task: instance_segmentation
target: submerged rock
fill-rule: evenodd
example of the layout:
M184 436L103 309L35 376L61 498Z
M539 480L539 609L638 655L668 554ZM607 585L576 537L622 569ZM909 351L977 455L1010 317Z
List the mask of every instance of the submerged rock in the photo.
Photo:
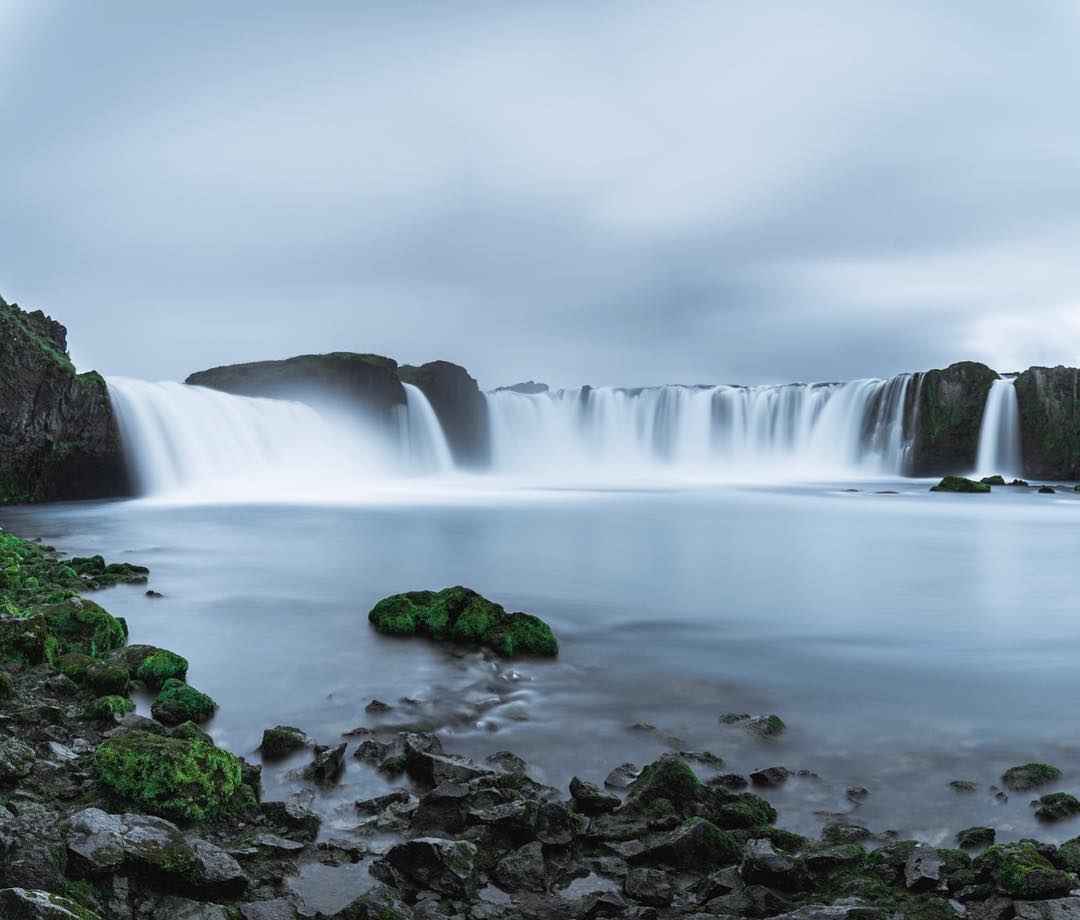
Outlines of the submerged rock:
M974 493L987 493L991 492L991 486L984 482L978 482L964 477L954 476L946 476L935 486L929 490L933 492Z
M393 595L382 600L369 612L369 619L379 632L394 635L423 635L431 638L485 646L505 657L519 655L556 656L559 647L550 627L537 617L524 613L507 613L503 607L488 600L470 589L458 586L437 592L419 591Z
M1073 816L1080 812L1080 803L1075 796L1064 792L1056 792L1041 796L1036 803L1035 815L1042 821L1054 821Z
M307 746L310 742L306 735L301 729L291 726L280 725L264 731L259 749L263 757L272 759L284 757L293 752Z
M1046 785L1061 779L1062 773L1060 769L1044 763L1031 763L1023 765L1012 767L1005 771L1001 779L1005 787L1013 791L1026 791Z

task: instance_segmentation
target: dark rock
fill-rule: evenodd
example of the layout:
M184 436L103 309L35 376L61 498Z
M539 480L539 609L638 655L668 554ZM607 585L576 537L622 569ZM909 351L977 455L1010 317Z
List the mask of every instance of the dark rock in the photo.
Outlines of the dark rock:
M1006 482L1001 475L991 475L978 480L982 483L991 486L1005 486Z
M1056 792L1041 796L1037 801L1035 815L1042 821L1054 821L1073 816L1080 812L1080 801L1070 793Z
M1020 374L1015 383L1020 416L1021 444L1025 475L1040 479L1080 480L1080 373L1077 369L1060 366L1052 368L1033 367Z
M631 785L641 772L637 766L631 763L624 763L613 769L605 779L604 785L611 788L625 789Z
M796 891L803 887L804 878L795 859L788 855L776 851L768 839L755 839L747 842L744 850L740 873L745 883L749 885L757 884L788 891Z
M1017 920L1080 920L1080 897L1068 897L1054 900L1023 902L1016 902L1013 906Z
M412 818L412 828L414 832L425 834L440 832L448 834L456 834L464 830L472 790L464 783L447 782L441 784L421 798Z
M261 803L260 808L262 812L270 822L279 827L285 828L289 834L304 840L314 840L318 833L320 825L320 817L300 802L295 800L290 800L286 802L276 801Z
M331 781L339 775L343 768L343 760L347 745L346 741L334 746L316 746L314 750L314 758L312 762L306 769L306 774L318 781L326 782Z
M1001 893L1012 898L1025 899L1040 899L1066 896L1072 887L1072 875L1056 868L1046 854L1040 850L1040 846L1028 840L1005 844L995 844L975 859L973 866L977 872L992 879Z
M775 788L783 785L792 772L783 766L775 766L751 772L750 776L751 782L756 786L770 788Z
M739 774L733 773L724 773L710 779L709 783L721 786L730 790L741 790L749 787L749 782L747 778Z
M828 824L822 830L822 840L829 844L857 843L871 838L871 832L863 826L847 822L840 821Z
M281 725L264 731L259 750L264 758L273 759L282 758L295 751L307 746L310 742L305 733L297 727Z
M869 790L864 787L859 787L849 786L845 792L845 797L850 801L857 803L864 801L870 794Z
M956 476L946 476L935 486L930 489L931 492L974 493L991 493L991 486L964 477Z
M904 435L912 440L912 457L910 475L921 477L952 474L975 467L978 440L982 417L990 387L999 375L985 365L973 362L954 363L944 370L937 369L918 375L909 388L910 409L905 411L906 422Z
M355 803L355 807L358 811L372 813L379 812L393 805L405 805L410 803L412 798L407 790L399 789L386 794L365 800L360 800Z
M424 837L402 842L391 848L384 857L373 864L371 871L375 877L402 892L429 890L453 898L474 898L478 888L478 876L475 863L477 850L473 843L430 837Z
M1040 494L1055 494L1055 489L1047 485L1043 485L1036 491Z
M574 812L566 802L548 802L543 804L538 821L537 837L545 845L551 847L566 847L572 844L575 836L581 833L584 828L584 820Z
M945 863L938 849L930 846L916 846L912 851L907 861L905 869L905 885L911 890L919 892L937 889L942 884Z
M541 382L536 382L531 380L526 382L521 382L508 386L498 387L492 392L512 392L527 395L535 395L547 392L549 391L549 386Z
M47 807L33 802L21 802L16 806L0 809L0 878L5 885L36 889L60 890L63 885L66 868L66 855L59 831L59 816Z
M960 831L957 835L957 841L959 846L964 849L983 849L993 844L996 836L994 829L985 827L972 827Z
M582 780L575 776L570 780L569 789L574 805L575 810L584 815L593 816L613 812L621 805L621 800L616 796L605 793L594 784Z
M393 711L393 706L377 699L372 699L365 707L365 712L372 714L381 714Z
M417 367L404 365L399 368L400 380L418 387L428 399L445 433L449 447L457 465L476 468L486 466L490 460L490 422L487 400L475 381L464 368L446 361L433 361Z
M388 421L392 420L397 407L406 405L406 394L399 377L397 363L391 359L375 355L338 352L324 355L306 355L278 361L267 361L219 367L191 374L185 382L239 395L299 400L321 407L340 409L360 408L369 416Z
M955 791L961 793L973 793L977 791L978 785L972 781L962 780L953 780L949 782L949 786Z
M500 751L492 754L485 758L485 763L495 766L508 773L525 773L527 769L527 764L520 756L508 751Z
M1060 779L1063 773L1057 768L1048 764L1038 763L1031 763L1010 768L1002 775L1002 782L1006 788L1013 791L1028 791L1051 783Z
M101 498L131 495L132 488L105 381L98 373L77 374L67 354L65 327L38 311L28 313L0 299L0 364L5 368L0 383L0 504L34 501Z
M661 871L644 867L631 868L624 881L624 892L630 898L649 906L658 907L664 907L672 903L674 895L674 889L666 874Z
M201 894L220 894L235 897L245 890L249 882L234 859L219 848L201 839L187 839L175 825L156 817L130 814L110 815L98 809L88 808L76 813L64 822L64 836L72 869L84 878L106 877L127 872L147 875L171 886Z
M0 783L12 783L29 775L35 756L32 748L15 738L6 738L0 741Z
M182 681L172 678L164 681L158 695L152 705L151 711L154 718L166 725L176 725L189 721L197 724L207 721L216 711L217 705L213 699Z
M738 847L731 835L704 819L691 818L672 831L652 836L643 841L644 850L629 859L632 864L643 865L663 865L686 869L706 869L735 864L741 855Z
M545 865L543 855L543 846L538 840L510 852L499 861L494 870L494 880L503 888L509 891L523 891L543 892L547 887Z

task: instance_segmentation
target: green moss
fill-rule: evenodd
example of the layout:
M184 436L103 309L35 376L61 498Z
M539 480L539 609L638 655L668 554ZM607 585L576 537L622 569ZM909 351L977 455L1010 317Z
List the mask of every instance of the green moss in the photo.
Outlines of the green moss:
M1060 769L1048 764L1036 762L1010 768L1002 774L1002 782L1009 789L1013 791L1027 791L1059 780L1062 776Z
M181 681L185 680L189 665L188 660L175 653L165 649L155 649L138 664L136 671L136 676L152 688L160 688L169 678Z
M996 834L994 829L985 827L971 827L957 833L957 840L960 847L968 849L982 849L994 843Z
M991 846L975 860L976 867L987 867L994 871L1002 890L1011 897L1019 898L1038 893L1030 886L1029 877L1033 871L1054 872L1054 867L1030 842L1022 842Z
M132 731L102 742L95 752L93 764L97 777L116 794L150 813L170 819L199 822L219 817L234 808L242 792L242 764L234 755L202 742L168 738L140 731Z
M107 695L96 699L88 705L85 713L88 718L108 720L134 712L135 706L133 702L126 697L117 695Z
M1040 820L1049 821L1059 820L1080 813L1080 803L1075 796L1064 792L1056 792L1041 796L1038 800L1035 814Z
M964 477L954 476L945 476L937 486L932 487L929 491L936 492L969 493L987 493L991 492L991 486L985 482L977 482Z
M692 768L683 759L668 756L646 766L628 790L627 801L628 805L640 811L646 811L654 807L659 802L667 803L668 809L683 814L703 800L706 789Z
M993 476L983 477L980 481L981 483L990 486L1005 486L1006 482L1001 475L991 475Z
M1074 837L1061 845L1058 850L1058 854L1064 865L1067 870L1074 873L1080 873L1080 837Z
M437 592L425 591L409 592L384 598L369 612L369 619L380 632L391 635L425 635L438 640L450 640L475 645L485 645L501 656L530 655L552 657L558 654L557 640L548 626L537 617L524 613L507 613L501 606L490 601L468 588L457 586Z
M204 722L212 716L217 707L212 698L181 681L171 678L165 681L152 706L152 715L163 723L172 725L187 721L198 723Z
M308 742L307 736L302 730L293 726L281 725L264 731L259 749L264 758L280 758L306 746Z
M76 652L96 657L125 645L127 634L123 622L110 614L94 602L80 598L72 598L39 608L50 632L57 639L59 653Z
M727 793L716 787L709 788L719 800L711 813L712 820L720 827L727 829L737 829L756 828L770 824L776 820L777 812L768 801L752 793Z

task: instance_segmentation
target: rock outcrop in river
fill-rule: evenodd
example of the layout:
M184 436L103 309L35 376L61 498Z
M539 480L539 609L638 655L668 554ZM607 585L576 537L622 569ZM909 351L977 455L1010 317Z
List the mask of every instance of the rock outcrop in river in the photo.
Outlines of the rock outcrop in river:
M969 472L974 469L982 417L990 388L998 374L986 365L974 362L958 362L946 368L927 371L917 379L915 386L914 428L911 451L911 474L917 476L933 476Z
M1021 440L1025 474L1035 478L1066 479L1071 480L1080 479L1080 369L1059 366L1054 368L1032 367L1018 376L1016 388L1021 427Z
M440 422L456 464L467 467L483 465L491 454L487 403L476 382L463 367L444 361L429 362L420 366L398 365L395 360L377 355L337 352L324 355L305 355L282 360L223 366L191 374L184 382L238 395L294 399L318 406L359 407L376 418L390 420L396 410L405 406L407 398L404 383L412 384L423 392Z
M0 299L0 504L33 501L112 497L129 494L130 488L124 458L105 383L97 372L78 374L67 353L66 328L40 311L27 312Z

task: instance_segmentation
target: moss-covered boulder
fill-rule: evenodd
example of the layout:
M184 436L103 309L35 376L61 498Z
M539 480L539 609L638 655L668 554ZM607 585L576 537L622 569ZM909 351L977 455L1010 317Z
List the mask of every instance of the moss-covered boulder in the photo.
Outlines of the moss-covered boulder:
M118 797L149 813L175 820L199 822L217 818L246 802L242 762L232 754L200 741L166 737L141 731L131 731L103 741L94 754L93 766L97 777Z
M1050 860L1029 840L1014 843L993 845L975 859L974 866L977 871L991 876L1002 893L1010 897L1019 899L1061 897L1069 892L1073 879L1071 875L1056 868Z
M524 613L507 613L503 607L488 600L470 589L458 586L437 592L427 591L408 592L384 598L369 612L369 620L380 632L391 635L421 635L438 640L485 646L505 657L518 655L555 656L558 652L558 644L549 626L537 617Z
M1080 812L1080 801L1070 793L1062 792L1056 792L1043 795L1037 800L1035 813L1036 817L1043 821L1051 822L1074 816Z
M1063 776L1061 770L1049 764L1035 762L1009 768L1004 773L1001 779L1006 788L1013 791L1027 791L1056 782Z
M136 678L142 681L152 689L158 689L170 678L182 681L186 680L189 663L185 658L171 651L149 645L137 644L123 647L111 653L108 659L124 664Z
M60 656L55 663L58 670L73 681L90 689L99 695L122 694L127 691L130 681L129 671L123 665L105 662L76 652Z
M961 476L946 476L935 486L929 490L933 492L944 492L974 494L988 493L992 490L990 485L984 482L978 482Z
M136 706L129 698L118 695L106 695L96 699L89 704L85 711L85 715L90 719L111 720L120 718L134 711Z
M736 864L741 858L742 852L732 835L714 825L704 818L696 817L687 820L673 830L648 837L643 842L645 848L631 857L631 863L646 865L660 865L689 870L703 870Z
M966 849L983 849L995 843L996 831L992 828L978 826L961 830L957 835L957 842L960 847Z
M111 615L98 604L80 597L73 597L58 603L41 607L37 611L43 618L56 643L52 658L59 654L74 652L96 657L123 646L127 638L127 629L124 621Z
M166 680L152 705L152 716L168 726L190 721L198 724L208 720L216 710L217 705L212 698L181 681L171 678Z
M304 748L310 743L308 738L302 730L292 726L280 725L264 731L259 749L263 757L270 759L282 758L295 751Z
M1007 481L1000 475L993 475L992 476L982 477L979 481L983 484L990 486L1005 486Z

